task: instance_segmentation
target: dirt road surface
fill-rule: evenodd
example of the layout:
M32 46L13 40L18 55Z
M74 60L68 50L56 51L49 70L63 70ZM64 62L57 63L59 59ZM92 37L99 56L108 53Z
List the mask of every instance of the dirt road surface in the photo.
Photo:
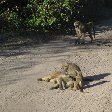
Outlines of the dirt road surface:
M67 41L60 40L52 41L46 44L27 46L20 45L9 49L4 49L0 50L0 112L112 112L112 19L103 22L97 26L96 33L96 42L92 44L87 43L84 45L74 45L73 38L75 37L68 35L63 36L71 39ZM85 78L86 76L95 80L92 82L87 82L84 86L84 94L79 91L73 91L68 89L64 90L48 90L53 84L46 82L41 82L37 81L37 78L44 76L50 73L55 70L58 70L61 64L67 60L73 62L79 65ZM87 36L87 41L91 41L88 38Z

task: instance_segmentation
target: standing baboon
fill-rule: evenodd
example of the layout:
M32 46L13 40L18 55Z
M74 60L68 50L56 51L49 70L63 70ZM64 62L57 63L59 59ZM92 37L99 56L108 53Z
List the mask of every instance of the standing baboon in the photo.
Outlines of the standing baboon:
M76 43L80 44L80 43L84 43L84 39L86 35L86 33L88 33L92 43L94 39L95 41L95 30L93 22L83 23L79 21L78 21L74 22L74 24L77 37L78 35L78 40L77 38ZM93 30L94 36L93 38L92 34L92 30ZM83 42L81 42L81 41L82 41Z

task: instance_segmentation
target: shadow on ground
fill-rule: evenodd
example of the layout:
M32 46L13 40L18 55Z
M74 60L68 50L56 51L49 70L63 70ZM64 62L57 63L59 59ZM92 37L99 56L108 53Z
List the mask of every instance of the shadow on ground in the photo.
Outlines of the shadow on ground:
M103 84L107 82L110 82L108 81L102 80L104 81L100 81L102 78L103 79L108 76L112 74L110 73L102 73L104 74L100 74L92 76L88 76L84 78L85 82L84 83L84 89L90 88L96 86ZM94 84L90 85L91 80L92 81L99 81L101 82L98 82ZM88 81L87 82L87 80L88 80Z
M111 47L112 45L112 41L111 36L109 39L108 37L104 38L101 37L99 38L96 37L95 41L92 43L90 42L90 38L87 36L85 39L85 43L83 44L76 44L76 41L78 41L74 38L68 38L63 41L67 42L68 42L68 43L78 47L79 45L79 49L80 48L84 47L89 46L87 47L92 46L96 46L96 48L100 46L106 46Z
M23 49L37 48L41 46L43 46L43 44L47 44L42 48L46 47L47 49L51 49L51 52L48 53L60 53L67 52L66 48L71 47L76 47L76 49L99 49L100 45L101 47L104 46L111 47L112 45L112 41L111 36L109 39L106 35L106 38L101 38L103 37L98 38L96 37L96 39L97 40L93 43L90 43L90 41L91 40L86 40L85 44L77 45L75 45L76 38L75 40L73 32L70 34L54 34L52 33L40 34L36 32L28 32L22 37L21 35L13 36L13 40L9 39L10 40L9 44L8 42L2 43L3 40L0 40L0 56L13 56L25 54L30 53L27 51ZM96 36L98 35L100 33L110 30L112 30L112 19L104 21L102 23L97 26L96 27ZM54 42L50 42L49 40L55 40ZM1 36L0 36L1 39L3 37ZM57 39L59 40L61 41L57 41ZM87 38L89 39L89 37Z
M88 42L88 41L84 44L76 45L74 44L75 40L73 39L69 39L68 41L64 42L61 40L51 41L51 42L38 45L39 44L35 42L31 42L19 44L5 45L0 47L0 56L6 56L4 57L15 56L22 55L33 54L32 51L31 53L31 48L33 51L35 50L36 51L37 48L38 55L41 51L41 54L46 54L47 57L47 54L52 54L65 53L70 51L68 50L69 48L72 49L72 48L74 49L75 48L76 50L72 52L76 52L77 50L96 49L100 49L103 45L103 47L107 46L108 47L112 47L112 39L110 40L97 39L96 42L92 43ZM41 50L45 50L46 51L42 53ZM34 55L36 54L34 53L34 54Z

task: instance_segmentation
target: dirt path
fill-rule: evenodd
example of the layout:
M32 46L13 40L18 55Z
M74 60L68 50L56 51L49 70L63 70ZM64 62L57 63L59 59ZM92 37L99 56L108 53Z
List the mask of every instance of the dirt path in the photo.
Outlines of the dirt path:
M112 112L112 19L107 21L103 21L98 27L97 25L97 30L96 43L83 45L75 46L72 40L73 36L65 36L71 38L70 40L65 42L60 40L54 41L49 42L51 43L41 45L27 46L16 47L15 49L1 50L0 53L0 112ZM95 81L87 83L84 88L84 93L77 91L75 92L71 90L49 90L52 84L45 82L38 82L36 78L41 77L59 68L61 62L68 60L76 63L80 66L83 73L84 77L89 77L95 79Z

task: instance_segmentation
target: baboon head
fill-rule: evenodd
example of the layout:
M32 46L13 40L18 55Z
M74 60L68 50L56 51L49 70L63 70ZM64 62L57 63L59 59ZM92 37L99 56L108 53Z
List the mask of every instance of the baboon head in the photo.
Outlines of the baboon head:
M62 64L61 68L64 73L66 73L68 69L68 65L69 67L68 63L63 63L65 64Z
M74 24L75 28L79 27L80 23L80 21L75 21Z
M61 68L64 73L68 73L68 71L72 71L71 69L73 68L74 70L72 63L68 62L67 62L63 64L62 64ZM70 70L68 70L68 69L69 69Z

